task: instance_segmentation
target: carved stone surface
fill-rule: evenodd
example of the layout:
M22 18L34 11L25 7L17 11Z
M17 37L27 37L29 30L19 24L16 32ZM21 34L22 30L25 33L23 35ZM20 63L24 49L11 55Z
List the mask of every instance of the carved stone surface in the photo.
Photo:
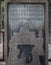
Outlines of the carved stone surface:
M35 34L35 32L29 32L28 26L27 22L26 24L24 24L21 28L19 33L17 33L13 36L12 36L10 41L9 44L10 49L8 59L7 57L6 65L45 65L45 60L44 57L45 59L45 54L43 48L43 40L42 33L43 32L39 31L39 37L37 38ZM28 62L31 61L30 63ZM32 48L32 46L33 46L33 47Z

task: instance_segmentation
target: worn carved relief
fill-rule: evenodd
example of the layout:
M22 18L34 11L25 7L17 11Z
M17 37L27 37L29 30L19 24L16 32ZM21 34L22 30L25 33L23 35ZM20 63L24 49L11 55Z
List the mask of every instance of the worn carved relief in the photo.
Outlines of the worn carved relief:
M23 25L22 26L19 31L19 33L17 33L11 37L9 44L10 49L8 58L6 64L7 65L45 65L45 54L43 46L43 40L42 31L40 30L38 34L38 38L36 35L36 34L35 30L34 32L30 32L29 25L30 24L26 23Z

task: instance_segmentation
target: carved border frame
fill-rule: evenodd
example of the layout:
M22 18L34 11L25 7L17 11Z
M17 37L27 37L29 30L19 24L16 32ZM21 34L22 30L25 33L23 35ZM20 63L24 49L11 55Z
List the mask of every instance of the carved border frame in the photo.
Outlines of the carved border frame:
M7 13L8 8L8 4L11 3L32 3L45 4L45 35L46 33L45 37L46 47L45 45L46 49L46 58L45 65L48 65L48 45L49 41L48 38L49 40L48 36L49 38L48 30L49 32L48 23L49 25L48 21L49 23L48 18L48 1L46 0L5 0L5 25L4 23L5 27L4 40L4 58L6 61L8 49L7 46L7 34L8 30L7 32L7 27L8 21L7 23L8 19L7 15L8 17L8 11Z

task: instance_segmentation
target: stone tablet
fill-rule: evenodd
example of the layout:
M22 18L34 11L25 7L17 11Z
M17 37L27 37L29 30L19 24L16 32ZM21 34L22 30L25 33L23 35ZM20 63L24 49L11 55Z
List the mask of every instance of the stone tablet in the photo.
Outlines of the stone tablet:
M4 58L6 61L6 65L48 65L48 56L47 52L48 52L47 44L49 43L48 32L48 0L5 0L5 31L4 35L5 33L4 40Z

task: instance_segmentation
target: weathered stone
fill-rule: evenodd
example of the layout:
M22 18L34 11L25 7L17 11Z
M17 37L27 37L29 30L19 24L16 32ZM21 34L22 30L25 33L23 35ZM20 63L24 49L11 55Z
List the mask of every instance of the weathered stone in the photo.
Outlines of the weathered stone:
M27 27L29 26L27 24L26 25L22 26L22 28L20 29L20 32L15 35L11 38L10 43L9 42L10 52L9 52L9 56L8 55L7 62L6 62L6 65L41 65L41 63L39 59L39 56L44 55L44 51L43 51L43 37L42 37L42 33L41 32L39 33L39 37L37 39L34 32L29 32L29 29ZM20 47L18 48L18 44ZM31 47L33 45L33 47ZM29 49L28 47L30 47ZM29 56L27 57L27 55ZM31 62L29 62L31 60ZM31 58L31 59L28 59ZM26 63L27 60L27 63ZM29 46L27 47L27 46ZM21 54L19 55L19 54ZM26 46L26 47L25 47ZM26 51L27 51L27 52ZM26 53L25 53L26 52ZM28 54L29 54L29 55ZM27 58L27 59L26 59Z

